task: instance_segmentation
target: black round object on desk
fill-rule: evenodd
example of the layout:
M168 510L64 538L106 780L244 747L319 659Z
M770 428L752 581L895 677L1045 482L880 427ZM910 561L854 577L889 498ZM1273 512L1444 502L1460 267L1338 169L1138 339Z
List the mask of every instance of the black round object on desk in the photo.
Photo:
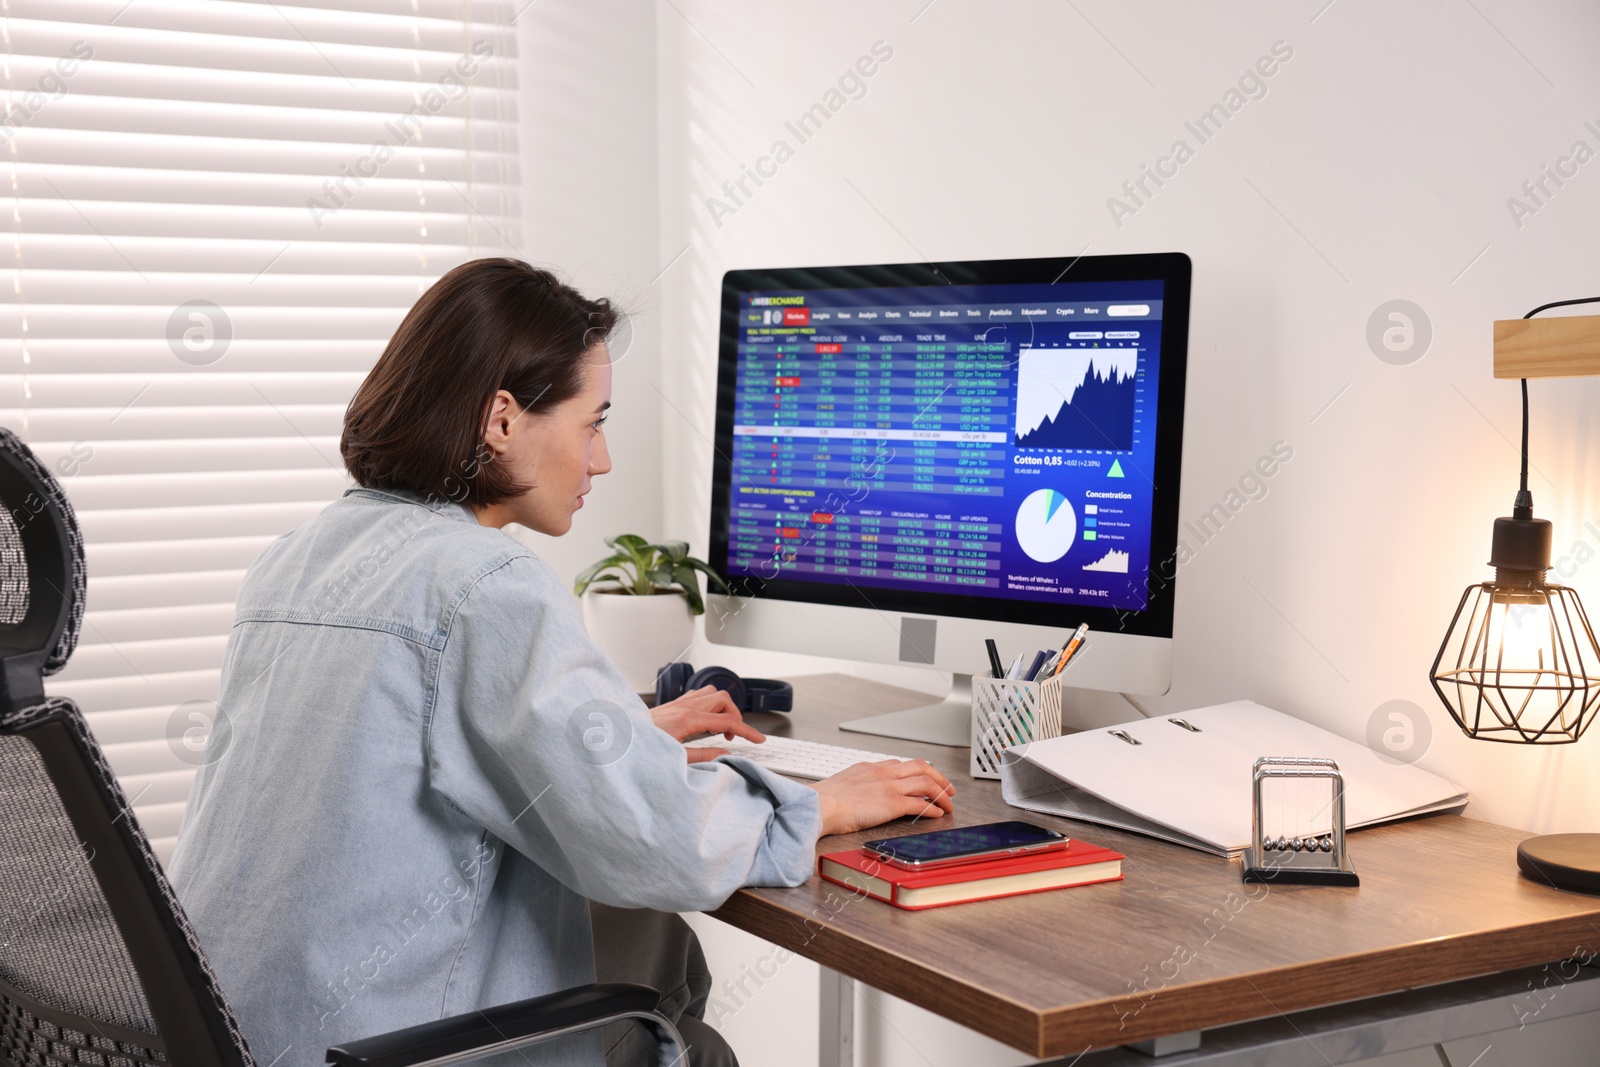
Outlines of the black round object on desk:
M1600 894L1600 833L1571 833L1539 836L1526 840L1519 845L1517 851L1518 865L1524 875L1534 881L1564 889Z

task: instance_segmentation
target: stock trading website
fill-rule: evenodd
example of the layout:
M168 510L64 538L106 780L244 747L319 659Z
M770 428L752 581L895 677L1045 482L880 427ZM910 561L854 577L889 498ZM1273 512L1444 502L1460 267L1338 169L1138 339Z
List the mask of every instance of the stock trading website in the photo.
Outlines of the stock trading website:
M730 572L795 580L1138 610L1146 608L1163 283L1125 281L1072 284L772 291L740 293L728 564Z

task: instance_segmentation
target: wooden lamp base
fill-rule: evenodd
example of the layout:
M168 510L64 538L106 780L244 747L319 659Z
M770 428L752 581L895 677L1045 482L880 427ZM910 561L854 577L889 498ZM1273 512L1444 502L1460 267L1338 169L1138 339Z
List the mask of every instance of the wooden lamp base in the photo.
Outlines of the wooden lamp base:
M1519 845L1517 851L1518 865L1524 875L1534 881L1564 889L1600 894L1600 833L1574 833L1539 836L1526 840Z

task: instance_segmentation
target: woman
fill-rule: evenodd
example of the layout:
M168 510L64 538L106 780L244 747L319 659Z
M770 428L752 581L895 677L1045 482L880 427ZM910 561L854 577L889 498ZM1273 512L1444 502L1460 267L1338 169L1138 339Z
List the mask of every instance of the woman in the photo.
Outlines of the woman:
M472 261L441 278L408 314L347 411L341 449L357 488L263 552L244 581L222 673L217 726L192 792L171 876L261 1064L320 1064L329 1045L590 982L595 972L588 903L671 911L715 908L741 885L798 885L811 873L817 837L952 810L950 782L924 762L865 764L808 787L738 759L690 764L680 740L709 731L761 740L724 694L704 689L648 713L613 665L588 641L565 583L501 528L514 521L554 537L566 533L594 478L611 469L603 431L612 373L606 343L616 312L519 261ZM531 1049L519 1062L599 1065L599 1037L583 1035Z

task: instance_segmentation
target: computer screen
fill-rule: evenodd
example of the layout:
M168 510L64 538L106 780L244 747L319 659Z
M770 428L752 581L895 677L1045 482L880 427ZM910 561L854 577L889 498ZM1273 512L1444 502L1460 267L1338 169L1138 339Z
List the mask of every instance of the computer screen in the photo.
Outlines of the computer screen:
M1170 567L1155 566L1175 548L1177 475L1189 279L1184 256L1132 256L728 273L725 283L716 472L713 496L712 560L748 595L1055 625L1081 621L1130 633L1171 636ZM1176 373L1163 374L1164 361L1177 361Z

